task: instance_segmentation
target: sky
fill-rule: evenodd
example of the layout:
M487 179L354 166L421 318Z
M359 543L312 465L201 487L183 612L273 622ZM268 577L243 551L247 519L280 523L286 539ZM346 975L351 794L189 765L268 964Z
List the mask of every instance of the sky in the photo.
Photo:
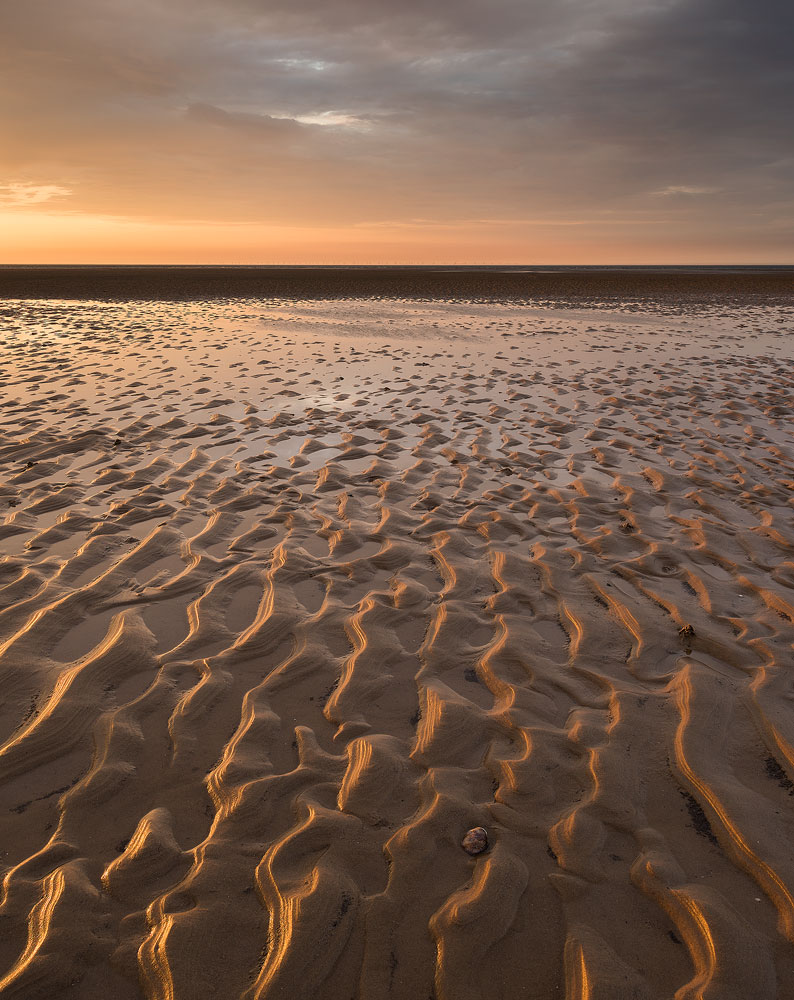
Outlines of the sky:
M474 263L491 264L794 263L794 4L789 0L131 0L0 0L0 263Z

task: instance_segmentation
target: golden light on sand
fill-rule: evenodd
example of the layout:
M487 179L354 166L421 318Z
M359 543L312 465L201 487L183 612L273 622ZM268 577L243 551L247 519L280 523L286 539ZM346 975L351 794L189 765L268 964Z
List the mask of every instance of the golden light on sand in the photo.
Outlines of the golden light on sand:
M0 603L0 996L21 1000L785 1000L794 999L794 519L794 157L792 0L144 0L29 0L0 4Z
M373 273L346 274L347 298L157 299L151 274L136 274L141 301L95 301L90 270L83 297L7 301L0 394L4 418L0 481L8 512L0 525L0 675L6 678L0 781L5 826L3 918L11 929L0 987L40 1000L77 981L87 1000L104 1000L108 981L129 996L193 996L199 949L201 985L238 1000L298 993L387 996L397 976L407 996L519 995L529 981L539 996L615 994L622 983L669 997L731 982L744 994L773 999L781 945L792 938L794 874L786 845L791 820L791 736L786 727L787 649L794 640L790 556L791 308L764 276L744 275L745 300L724 291L733 275L668 275L652 297L602 304L615 286L596 274L586 302L412 298L417 271L403 273L403 294L367 296ZM320 271L301 273L307 295Z

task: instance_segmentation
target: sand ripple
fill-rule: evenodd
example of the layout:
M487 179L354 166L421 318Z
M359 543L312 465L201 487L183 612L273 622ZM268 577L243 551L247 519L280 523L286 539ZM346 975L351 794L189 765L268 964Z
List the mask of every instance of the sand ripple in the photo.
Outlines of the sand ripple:
M794 978L794 724L791 685L794 603L791 317L784 309L706 310L664 316L438 304L69 305L40 302L6 308L0 444L0 685L1 995L166 1000L313 998L666 1000L784 998ZM472 858L460 846L466 830L486 828L490 849Z

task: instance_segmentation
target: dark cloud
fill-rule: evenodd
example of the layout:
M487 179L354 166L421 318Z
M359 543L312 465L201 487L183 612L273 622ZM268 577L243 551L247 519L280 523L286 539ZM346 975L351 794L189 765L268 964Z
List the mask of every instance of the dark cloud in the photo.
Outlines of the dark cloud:
M782 0L653 0L440 0L431 7L421 0L202 0L147 0L135 5L119 0L30 0L0 13L0 60L5 69L0 105L7 126L0 158L0 183L62 186L72 191L72 210L128 216L182 219L255 217L285 226L312 211L321 224L390 223L413 218L502 220L587 217L593 224L662 225L686 237L694 231L756 233L767 227L776 248L789 237L794 153L790 124L794 91L794 5ZM275 185L286 194L279 205L268 193Z
M187 119L200 125L205 124L225 129L239 130L255 136L277 138L296 137L308 127L289 117L283 118L243 112L231 112L207 103L196 103L188 106L186 110Z

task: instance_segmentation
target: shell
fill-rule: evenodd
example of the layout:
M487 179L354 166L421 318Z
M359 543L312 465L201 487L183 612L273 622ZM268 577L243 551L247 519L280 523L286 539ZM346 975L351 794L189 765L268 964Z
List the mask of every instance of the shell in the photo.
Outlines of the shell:
M477 855L485 851L488 847L488 837L486 829L482 827L476 827L469 830L464 837L461 845L466 852L471 855Z

